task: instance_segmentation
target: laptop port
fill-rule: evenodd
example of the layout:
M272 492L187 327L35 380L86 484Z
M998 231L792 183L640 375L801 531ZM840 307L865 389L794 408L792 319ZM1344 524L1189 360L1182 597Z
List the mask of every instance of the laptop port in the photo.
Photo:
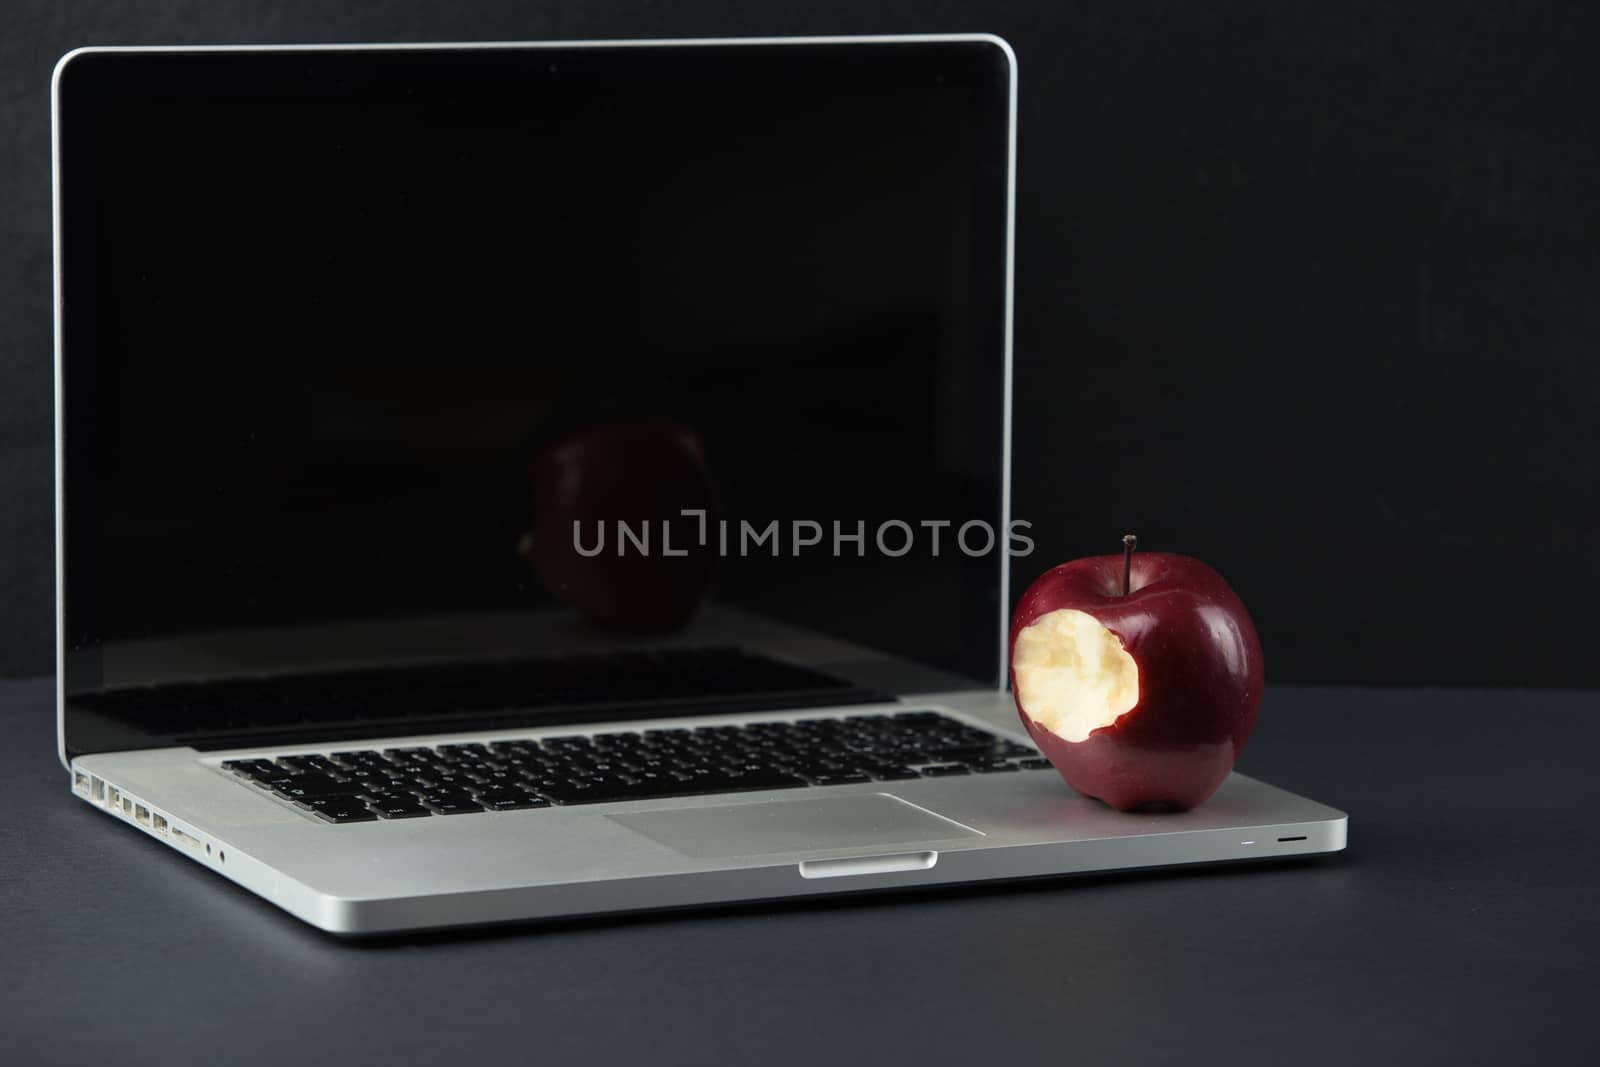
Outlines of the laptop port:
M104 805L106 801L106 787L105 782L97 777L91 776L91 797L97 803Z
M74 770L74 790L85 795L90 795L91 786L90 777L85 772Z
M168 833L168 823L166 818L162 815L158 813L152 813L152 817L153 827L156 833L164 835Z
M151 825L150 811L143 805L136 805L135 810L135 821L140 825L147 827Z
M108 806L114 810L122 806L122 799L120 795L120 791L113 785L108 788Z
M178 843L193 849L199 849L201 842L195 837L187 833L175 825L170 827L170 837Z

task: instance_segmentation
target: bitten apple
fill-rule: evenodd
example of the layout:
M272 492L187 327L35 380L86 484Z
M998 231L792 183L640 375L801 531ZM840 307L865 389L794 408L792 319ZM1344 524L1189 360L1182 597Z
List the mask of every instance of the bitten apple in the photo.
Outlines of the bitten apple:
M1035 742L1072 787L1119 810L1191 809L1208 799L1227 777L1255 725L1263 693L1263 658L1255 628L1242 602L1217 572L1196 559L1169 553L1134 553L1130 535L1123 555L1082 558L1047 571L1026 590L1013 617L1010 639L1011 679L1020 716Z

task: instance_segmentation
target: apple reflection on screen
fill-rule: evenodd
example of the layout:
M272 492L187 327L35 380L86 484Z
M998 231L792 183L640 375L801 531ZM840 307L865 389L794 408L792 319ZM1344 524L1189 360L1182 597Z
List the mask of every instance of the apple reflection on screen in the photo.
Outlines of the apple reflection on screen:
M613 422L571 433L535 451L529 463L532 497L530 528L518 548L551 594L598 626L637 633L660 633L680 629L689 621L705 596L712 574L713 552L707 532L716 521L703 439L693 428L662 420Z

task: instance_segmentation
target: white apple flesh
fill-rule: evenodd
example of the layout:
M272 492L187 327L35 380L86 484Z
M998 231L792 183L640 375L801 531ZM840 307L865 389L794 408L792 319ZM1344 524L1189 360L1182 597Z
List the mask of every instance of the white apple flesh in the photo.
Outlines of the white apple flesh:
M1115 635L1088 613L1073 609L1060 609L1043 614L1018 633L1012 661L1017 699L1036 723L1068 742L1084 742L1095 729L1111 726L1139 702L1138 666Z

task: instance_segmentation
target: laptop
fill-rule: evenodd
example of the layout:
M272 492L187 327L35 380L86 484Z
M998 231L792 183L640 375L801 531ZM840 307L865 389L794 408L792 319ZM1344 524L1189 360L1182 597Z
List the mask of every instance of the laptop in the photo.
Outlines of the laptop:
M1008 494L1016 79L1013 51L993 35L938 36L454 45L78 49L54 74L59 752L77 799L322 930L348 935L1325 853L1345 846L1345 815L1236 773L1207 804L1184 814L1122 814L1074 793L1030 744L1005 685L1010 589L1047 567Z

